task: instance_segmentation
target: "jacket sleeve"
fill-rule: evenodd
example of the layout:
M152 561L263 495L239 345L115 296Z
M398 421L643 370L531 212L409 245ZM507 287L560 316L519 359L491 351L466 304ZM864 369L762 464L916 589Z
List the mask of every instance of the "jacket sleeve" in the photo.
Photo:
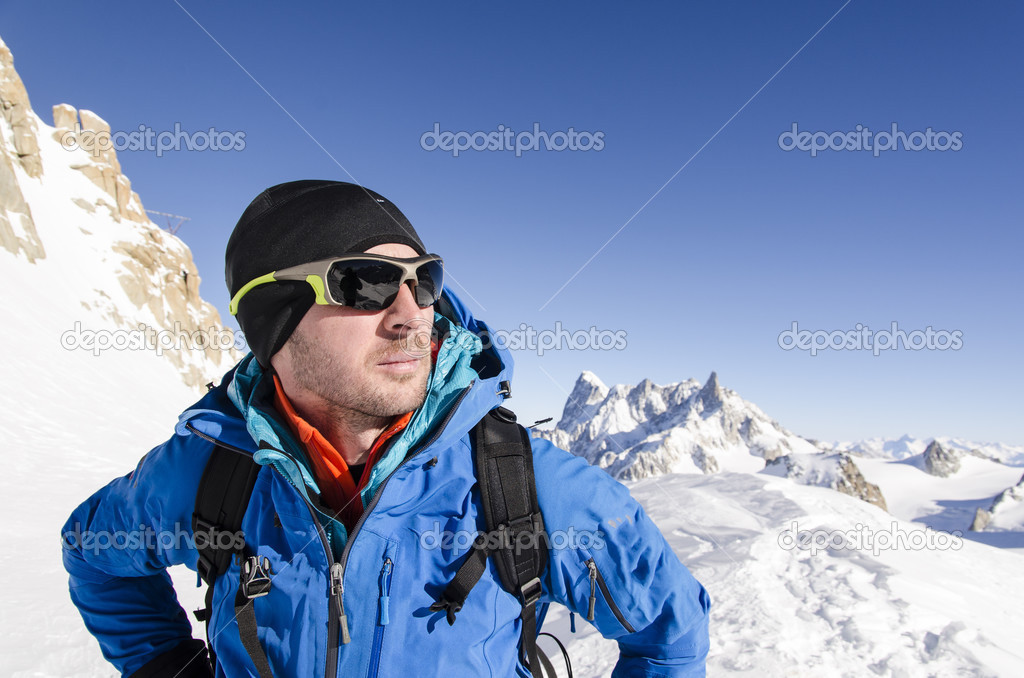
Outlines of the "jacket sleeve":
M603 636L618 641L620 657L612 674L613 678L683 677L704 676L709 644L708 624L710 599L706 591L676 556L662 534L628 490L602 470L544 440L532 439L538 496L549 540L549 563L543 582L546 599L562 603L586 619L593 604L593 623Z
M198 484L212 445L177 435L145 456L132 473L112 481L74 510L62 531L63 563L68 572L71 599L79 611L89 632L98 640L103 656L125 676L209 676L204 644L192 639L190 622L178 602L166 567L183 563L195 569L197 558L192 539L191 518Z

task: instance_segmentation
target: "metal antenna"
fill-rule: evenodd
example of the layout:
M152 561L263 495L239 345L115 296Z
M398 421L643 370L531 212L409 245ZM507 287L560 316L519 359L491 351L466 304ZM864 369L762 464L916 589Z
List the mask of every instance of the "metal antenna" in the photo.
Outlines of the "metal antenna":
M166 229L170 234L175 235L183 223L191 218L159 211L146 209L146 212L150 214L160 215L166 218L167 225ZM172 224L172 219L178 220Z

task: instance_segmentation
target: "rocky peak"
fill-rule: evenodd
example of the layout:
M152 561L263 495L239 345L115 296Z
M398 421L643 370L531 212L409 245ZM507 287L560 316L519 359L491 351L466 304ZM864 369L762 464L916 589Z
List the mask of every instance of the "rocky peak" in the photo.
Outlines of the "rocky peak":
M867 482L857 466L849 455L841 454L839 458L839 477L835 489L841 492L875 505L882 509L887 511L887 504L878 485Z
M1020 531L1021 527L1019 517L1015 520L1011 519L1009 525L1001 524L1005 515L1014 513L1015 507L1024 506L1024 474L1017 484L1007 489L995 497L988 509L978 507L971 525L969 529L973 531L981 531L990 529ZM1015 512L1020 516L1021 512L1019 510Z
M720 408L723 403L723 393L719 384L716 372L712 371L708 379L702 388L697 398L703 403L705 412L712 411Z
M960 470L960 463L963 453L957 449L943 447L937 440L933 440L925 450L922 457L924 470L932 475L940 477L947 477L954 474Z
M46 257L45 250L37 232L30 208L25 199L18 182L17 172L22 171L30 177L38 177L42 170L36 131L36 121L30 106L27 92L13 65L13 56L5 44L0 39L0 247L16 255L23 254L31 264Z
M54 130L53 137L67 149L77 149L78 156L71 167L80 171L93 183L105 192L114 202L105 205L116 220L124 219L138 223L145 223L149 221L138 194L131 189L131 182L123 173L115 150L110 144L100 143L97 139L110 139L111 130L109 124L97 114L87 110L78 111L68 104L60 104L53 107Z
M764 470L766 474L788 478L804 485L827 487L857 498L886 510L887 504L878 486L867 482L851 457L844 453L827 455L821 454L790 454L780 456L768 462Z
M37 177L43 172L39 151L36 121L33 114L26 88L14 67L12 52L0 38L0 108L4 119L10 127L13 145L19 164L30 177Z
M646 378L634 386L622 385L607 387L591 373L586 372L579 377L559 423L550 431L537 431L538 435L602 468L620 479L638 479L665 473L688 472L713 473L720 470L754 472L763 468L764 460L792 452L817 452L813 444L786 430L756 407L720 385L714 372L703 385L694 378L661 386ZM723 406L728 395L730 407Z
M608 395L609 389L595 374L589 371L584 371L578 378L570 397L579 405L590 405L601 401Z

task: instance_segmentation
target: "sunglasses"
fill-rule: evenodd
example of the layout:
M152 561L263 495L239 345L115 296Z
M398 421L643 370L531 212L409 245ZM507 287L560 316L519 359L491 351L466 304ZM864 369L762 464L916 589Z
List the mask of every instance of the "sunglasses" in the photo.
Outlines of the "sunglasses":
M440 256L431 254L411 259L404 259L372 254L358 253L304 264L268 273L245 284L234 296L229 305L229 313L236 316L239 303L243 296L255 287L272 282L294 280L307 282L314 290L317 304L350 307L358 310L377 311L387 308L393 303L405 283L411 283L416 303L421 308L428 308L440 298L443 287L443 262Z

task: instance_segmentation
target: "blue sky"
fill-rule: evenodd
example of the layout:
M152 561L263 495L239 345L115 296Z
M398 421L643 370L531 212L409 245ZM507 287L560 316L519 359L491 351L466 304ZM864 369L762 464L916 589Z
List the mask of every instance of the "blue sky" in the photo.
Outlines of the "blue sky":
M625 332L621 350L517 351L513 406L525 420L556 416L580 371L589 368L610 384L705 379L710 372L798 434L824 439L939 434L1024 445L1020 388L1022 204L1020 115L1024 8L1020 3L833 1L678 3L330 3L200 2L0 3L0 27L37 112L50 123L50 106L64 102L99 113L114 129L245 131L245 149L238 151L121 152L118 157L147 208L191 217L179 234L191 248L204 282L200 292L226 314L222 248L242 209L266 186L303 177L354 180L389 196L407 214L431 250L444 254L454 289L494 328ZM886 329L960 331L960 350L784 351L777 338L795 322L806 330ZM890 130L959 132L961 150L783 152L778 138L795 123L800 131ZM427 152L419 141L437 123L442 131L491 132L500 129L602 133L602 150Z

